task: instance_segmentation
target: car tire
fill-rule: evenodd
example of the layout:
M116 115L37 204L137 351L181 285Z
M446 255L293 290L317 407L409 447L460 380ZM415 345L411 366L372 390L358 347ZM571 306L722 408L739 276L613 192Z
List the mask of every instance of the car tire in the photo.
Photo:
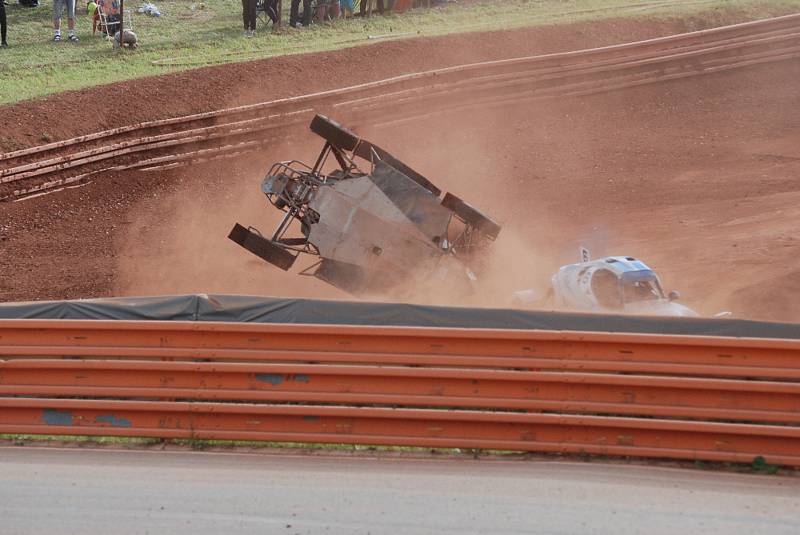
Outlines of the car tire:
M496 239L501 230L500 225L464 201L448 192L442 200L441 205L450 210L467 224L477 229L482 233L492 239Z
M351 151L356 147L360 139L357 135L338 123L322 115L317 114L312 121L310 125L311 130L334 146L340 149Z
M230 232L228 237L233 241L257 256L283 270L286 271L290 269L297 257L273 242L267 239L237 223Z

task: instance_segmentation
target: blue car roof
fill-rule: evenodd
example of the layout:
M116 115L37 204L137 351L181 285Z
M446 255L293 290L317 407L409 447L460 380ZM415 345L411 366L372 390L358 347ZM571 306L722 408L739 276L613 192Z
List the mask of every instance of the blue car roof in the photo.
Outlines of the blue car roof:
M623 277L629 280L636 279L636 280L650 278L654 277L654 272L643 262L632 257L618 256L614 256L598 259L593 262L597 267L607 269L613 272L619 277Z

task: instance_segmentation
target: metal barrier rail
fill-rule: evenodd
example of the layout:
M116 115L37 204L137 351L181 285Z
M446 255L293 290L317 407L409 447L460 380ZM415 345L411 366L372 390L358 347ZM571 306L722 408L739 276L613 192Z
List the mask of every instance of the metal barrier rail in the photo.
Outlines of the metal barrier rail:
M91 360L21 360L0 362L0 395L53 396L324 403L429 407L433 406L541 411L578 412L770 422L800 424L800 383L606 374L517 371L467 368L422 368L351 365L161 362Z
M800 380L800 340L551 331L306 325L291 325L215 322L179 322L96 320L0 320L0 358L75 356L87 358L115 358L276 362L354 363L384 365L458 367L520 368L530 370L550 369L599 372L603 371L694 376Z
M437 447L452 447L695 459L749 463L758 455L771 463L800 466L800 428L792 427L651 419L484 411L377 408L366 407L98 400L0 398L0 433L63 434L233 440L255 440Z
M770 463L800 466L800 340L779 340L635 334L502 330L185 322L76 320L0 320L0 433L17 433L285 441L479 448L749 462L761 454Z

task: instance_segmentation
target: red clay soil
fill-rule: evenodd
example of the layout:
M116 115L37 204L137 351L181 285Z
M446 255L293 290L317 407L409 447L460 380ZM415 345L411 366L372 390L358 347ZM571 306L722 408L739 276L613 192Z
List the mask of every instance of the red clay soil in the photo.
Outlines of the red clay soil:
M800 61L790 61L593 96L532 103L466 114L447 113L361 132L433 179L439 186L478 205L505 224L483 292L465 304L506 305L512 290L546 285L549 274L562 263L576 260L578 243L589 246L596 255L622 254L639 256L660 272L667 289L679 288L687 304L706 314L729 308L739 317L800 321L800 132ZM0 207L0 300L42 299L197 292L214 292L331 297L345 297L316 280L272 269L225 239L234 221L269 228L273 215L257 190L260 177L273 159L309 158L318 144L310 134L306 143L277 147L239 161L155 173L129 172L104 177L87 186ZM386 43L339 52L276 59L207 69L125 83L132 113L125 123L172 116L346 85L446 65L609 44L686 31L709 24L696 20L660 22L620 21ZM67 103L80 101L73 93L0 109L5 146L36 145L47 114L48 132L55 140L118 125L109 118L88 126ZM422 301L452 304L450 295L427 296ZM110 94L111 88L87 90L88 99Z

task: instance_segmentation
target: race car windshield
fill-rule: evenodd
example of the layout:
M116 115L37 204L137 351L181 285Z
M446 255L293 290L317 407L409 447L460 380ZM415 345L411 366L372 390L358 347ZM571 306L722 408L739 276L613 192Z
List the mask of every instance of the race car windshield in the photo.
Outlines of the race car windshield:
M647 271L641 271L637 272L627 272L622 275L622 280L623 298L626 303L663 299L663 293L657 278L654 273Z

